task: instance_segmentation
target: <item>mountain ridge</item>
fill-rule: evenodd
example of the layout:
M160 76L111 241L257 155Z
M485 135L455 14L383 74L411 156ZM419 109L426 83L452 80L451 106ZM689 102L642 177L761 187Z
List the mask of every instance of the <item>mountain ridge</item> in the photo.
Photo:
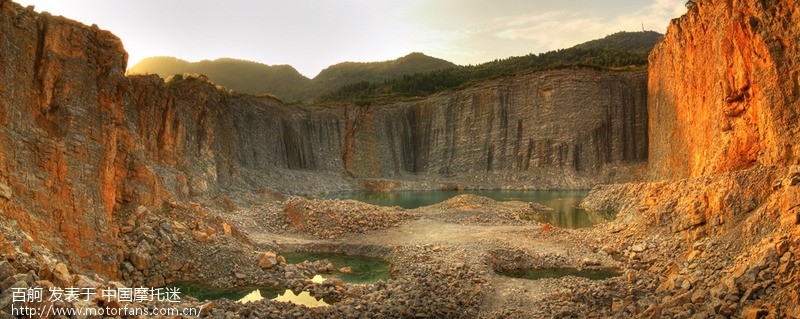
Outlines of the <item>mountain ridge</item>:
M641 32L618 32L603 38L579 44L569 48L522 56L513 56L476 65L458 66L453 68L413 74L382 81L365 81L341 86L338 90L326 92L318 98L318 102L336 102L349 101L360 105L383 104L416 99L443 91L461 88L495 78L517 74L524 72L571 67L588 67L621 71L643 69L648 63L648 54L662 37L659 33L651 31Z
M159 56L146 58L129 68L126 74L156 74L163 78L167 78L172 75L186 73L200 73L205 75L216 83L243 93L258 95L265 94L273 94L289 100L297 99L304 94L304 90L298 91L297 87L306 88L311 80L301 74L291 65L270 65L242 59L230 58L221 58L213 60L203 60L196 62L191 62L174 57ZM255 77L259 81L252 81Z
M413 52L393 60L370 62L342 62L331 65L312 78L301 75L292 65L268 65L263 63L233 58L223 58L190 62L174 57L149 57L129 68L128 74L157 74L163 78L182 73L201 73L216 83L241 93L257 95L270 94L289 102L319 99L330 100L331 96L344 95L333 99L349 99L349 91L362 89L367 86L408 77L423 77L436 72L463 73L460 69L474 69L480 75L454 81L450 79L425 79L425 81L444 81L449 83L432 83L432 88L457 86L467 82L485 80L498 75L507 75L533 68L541 68L538 61L530 61L539 57L557 61L548 63L554 66L577 63L567 55L579 50L584 57L580 64L586 64L590 66L613 67L629 64L646 64L646 56L655 44L663 35L654 31L630 32L623 31L576 45L570 48L523 56L514 56L474 65L463 66L418 52ZM419 94L429 94L432 89L425 89Z
M162 56L146 58L128 69L127 74L156 74L163 78L182 73L201 73L216 83L239 92L256 95L271 94L288 101L302 101L311 99L321 94L338 88L343 85L364 81L381 81L405 74L431 71L456 66L451 62L416 52L395 59L375 62L342 62L329 66L313 78L306 77L289 64L271 65L258 62L228 57L190 62L176 57Z

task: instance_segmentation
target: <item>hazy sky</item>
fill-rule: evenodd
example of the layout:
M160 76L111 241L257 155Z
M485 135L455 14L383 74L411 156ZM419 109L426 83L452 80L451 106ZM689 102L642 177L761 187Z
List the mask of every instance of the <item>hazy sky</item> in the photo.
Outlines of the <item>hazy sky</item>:
M190 0L15 0L24 5L36 5L36 10L64 16L111 31L121 38L129 55L129 67L148 56L174 56L191 61L231 57L257 61L267 64L291 64L306 76L312 77L329 65L345 61L376 61L391 60L411 52L420 52L461 64L475 64L496 59L563 48L619 31L640 31L644 29L665 33L669 20L685 13L684 0L549 0L310 0L234 0L226 1Z

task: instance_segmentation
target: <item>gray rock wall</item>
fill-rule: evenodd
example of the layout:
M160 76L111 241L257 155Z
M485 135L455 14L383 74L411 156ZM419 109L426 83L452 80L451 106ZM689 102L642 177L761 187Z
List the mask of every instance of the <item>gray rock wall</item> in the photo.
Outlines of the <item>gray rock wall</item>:
M357 135L354 151L359 162L357 176L384 176L401 173L430 174L449 176L478 172L516 173L545 168L556 168L581 172L595 172L612 163L632 163L646 160L647 150L646 74L639 72L614 72L580 69L535 72L494 80L459 91L442 93L418 102L370 107L370 117Z
M315 107L285 104L273 99L230 94L203 81L189 79L164 85L153 76L132 78L133 87L145 85L151 88L132 91L147 95L135 109L151 111L138 113L137 123L156 126L139 128L143 140L161 140L148 144L152 154L159 153L163 163L185 172L191 194L198 195L235 187L249 188L267 186L291 192L307 192L306 188L333 182L355 185L365 179L429 180L432 188L440 180L473 187L582 188L609 181L608 168L637 164L647 159L646 73L600 71L588 69L564 69L521 74L489 81L461 90L441 93L418 101L388 105ZM314 181L315 174L326 177ZM305 181L298 181L298 174L304 176Z

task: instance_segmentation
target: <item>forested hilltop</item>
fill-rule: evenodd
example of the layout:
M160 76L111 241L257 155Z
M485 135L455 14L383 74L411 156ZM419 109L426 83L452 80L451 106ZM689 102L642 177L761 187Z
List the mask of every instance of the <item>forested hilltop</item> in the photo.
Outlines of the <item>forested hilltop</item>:
M172 57L153 57L142 60L128 70L128 74L157 74L163 78L182 73L201 73L216 83L238 92L256 95L269 94L288 102L312 100L324 93L335 90L344 85L365 81L378 82L394 78L406 74L425 72L454 67L456 65L448 61L428 56L421 53L412 53L398 59L379 62L344 62L329 66L312 79L305 77L290 65L268 65L256 62L227 58L190 62Z
M172 57L154 57L143 60L129 69L128 74L157 74L163 78L182 73L200 73L206 75L211 81L238 92L256 95L269 94L288 102L302 101L324 103L348 101L360 104L385 103L423 97L440 91L457 88L485 80L526 71L579 66L624 70L644 68L649 52L662 35L653 31L640 32L621 32L564 49L497 60L477 65L459 66L448 61L428 56L421 53L412 53L394 60L378 62L345 62L333 65L325 69L312 79L305 77L290 65L270 65L249 61L226 58L211 61L189 62Z
M619 32L600 39L590 41L570 48L497 60L477 65L459 66L429 72L410 74L379 82L364 81L343 86L339 89L320 96L317 102L350 101L358 104L389 103L401 100L423 97L441 91L456 88L497 77L510 75L524 71L538 70L578 66L621 70L640 69L646 66L648 54L662 35L652 30L642 32Z

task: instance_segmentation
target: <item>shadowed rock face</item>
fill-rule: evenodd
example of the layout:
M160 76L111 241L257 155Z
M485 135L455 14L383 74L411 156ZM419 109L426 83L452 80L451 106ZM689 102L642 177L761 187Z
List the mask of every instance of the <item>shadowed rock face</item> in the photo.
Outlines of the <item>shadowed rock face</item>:
M611 164L633 164L645 161L647 152L646 125L646 75L642 72L613 72L579 69L536 72L495 80L458 91L440 94L417 102L365 107L345 106L326 108L285 105L273 99L231 95L203 81L194 79L163 83L155 76L130 78L133 87L131 119L150 156L170 167L176 167L187 174L188 195L205 195L235 186L287 188L276 184L269 174L285 174L289 171L327 172L358 178L387 178L414 176L465 178L480 176L492 186L514 178L525 178L535 187L586 187L609 180L601 171Z
M654 178L674 178L699 176L751 167L756 163L785 166L800 163L800 130L797 125L800 105L800 47L797 40L800 35L800 13L798 1L732 1L710 0L699 1L695 9L670 24L667 34L650 55L649 60L650 171Z
M114 214L127 206L143 204L157 210L164 202L265 187L297 192L321 183L319 175L353 188L350 179L385 178L453 178L495 188L513 180L530 187L587 187L610 179L607 168L643 162L647 153L646 75L642 72L611 72L582 69L542 71L497 79L457 91L439 94L419 101L372 107L340 106L326 108L283 104L277 100L232 94L201 79L190 78L167 83L155 76L124 77L127 56L119 39L110 33L60 17L39 14L8 1L0 1L0 165L0 208L3 217L19 221L19 227L63 257L75 270L95 272L114 277L126 251L118 243L119 226Z
M403 173L455 176L483 172L502 175L526 174L540 170L558 170L582 173L599 171L605 164L638 162L646 160L647 148L646 129L646 75L642 72L612 72L578 69L535 72L489 81L463 90L436 95L418 102L372 107L366 112L355 136L353 174L359 176L384 176Z

